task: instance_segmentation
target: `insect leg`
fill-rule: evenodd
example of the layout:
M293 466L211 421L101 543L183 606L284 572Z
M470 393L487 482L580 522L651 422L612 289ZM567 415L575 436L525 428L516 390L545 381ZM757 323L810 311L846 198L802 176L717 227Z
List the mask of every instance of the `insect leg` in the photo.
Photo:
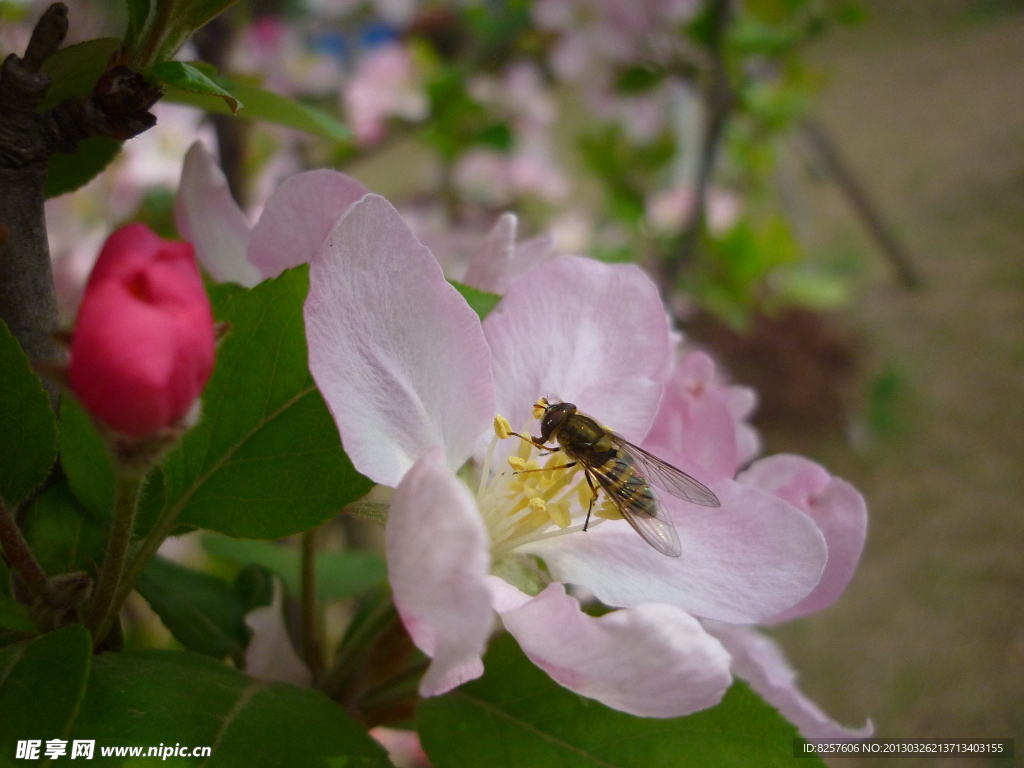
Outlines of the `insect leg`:
M553 470L567 469L576 466L577 462L573 462L555 467L543 467L534 469L518 470L512 474L519 474L532 472L555 471Z
M540 439L527 435L525 436L516 432L510 432L509 435L518 437L523 440L542 450L547 449L547 448Z
M591 515L593 506L597 496L597 490L594 486L589 470L585 470L584 473L592 494L588 508L588 512L584 523L583 532L587 531L587 529Z

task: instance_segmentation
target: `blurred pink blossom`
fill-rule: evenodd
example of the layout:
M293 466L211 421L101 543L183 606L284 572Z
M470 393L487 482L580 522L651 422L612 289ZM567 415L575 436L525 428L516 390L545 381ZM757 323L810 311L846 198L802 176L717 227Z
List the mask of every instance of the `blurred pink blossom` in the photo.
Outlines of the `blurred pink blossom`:
M375 143L384 137L387 118L395 116L414 121L426 118L428 103L417 69L407 49L400 44L392 43L372 50L360 61L353 77L344 87L343 96L346 112L358 143L366 145Z
M244 29L232 46L229 61L229 71L260 77L265 88L286 95L307 94L327 96L335 93L342 76L341 65L335 57L312 51L305 41L299 28L275 17L263 16Z
M396 729L379 726L370 730L370 735L383 745L387 751L390 759L396 768L431 768L431 764L421 745L419 735L414 731Z
M655 229L666 232L677 232L681 230L690 215L695 202L695 189L690 185L680 185L655 194L647 201L647 220ZM721 234L730 229L739 217L741 205L737 196L726 190L711 188L708 193L706 201L707 226L712 233Z

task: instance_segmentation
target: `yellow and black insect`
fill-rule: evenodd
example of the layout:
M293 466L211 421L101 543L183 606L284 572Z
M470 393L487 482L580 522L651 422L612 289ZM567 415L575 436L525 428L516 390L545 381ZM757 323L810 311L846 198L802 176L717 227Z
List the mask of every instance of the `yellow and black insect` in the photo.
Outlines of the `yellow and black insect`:
M545 444L554 440L572 462L557 468L570 468L581 464L591 490L592 495L583 531L587 529L597 492L596 484L611 500L625 519L647 543L666 556L677 557L681 554L681 546L673 524L651 487L655 486L677 497L702 506L717 507L721 505L715 494L700 482L603 427L593 419L580 413L573 403L550 403L542 398L536 405L541 410L541 437L517 436L546 451L557 450Z

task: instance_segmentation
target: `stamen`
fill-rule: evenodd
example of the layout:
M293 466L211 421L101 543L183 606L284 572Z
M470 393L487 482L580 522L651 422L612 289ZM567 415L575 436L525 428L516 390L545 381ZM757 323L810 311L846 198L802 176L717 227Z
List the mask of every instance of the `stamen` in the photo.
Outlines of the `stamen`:
M496 415L493 424L496 435L499 439L506 439L511 436L512 430L510 422L501 415Z
M562 534L583 530L581 523L573 524L573 518L584 514L590 506L593 494L581 466L566 467L574 462L561 449L544 449L522 435L529 434L531 422L527 422L519 432L514 432L506 419L499 415L494 418L494 435L483 463L478 493L478 503L492 541L493 556L497 557L522 544ZM519 444L512 455L507 457L508 469L491 474L498 440L517 437ZM534 416L543 416L546 401L542 400L535 405ZM598 516L605 517L596 509Z

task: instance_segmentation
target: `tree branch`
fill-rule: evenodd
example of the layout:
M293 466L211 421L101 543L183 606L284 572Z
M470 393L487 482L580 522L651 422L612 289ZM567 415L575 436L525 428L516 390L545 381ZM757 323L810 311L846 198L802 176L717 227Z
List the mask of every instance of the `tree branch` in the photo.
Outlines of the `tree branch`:
M106 135L123 141L156 124L148 110L162 94L162 89L146 82L140 75L121 65L105 71L88 98L67 100L46 113L36 114L51 81L39 68L59 47L68 29L67 6L55 2L43 13L34 30L24 56L8 55L0 71L0 224L6 236L0 243L0 313L30 359L57 363L63 353L51 336L58 326L58 313L49 254L44 213L44 186L49 158L56 152L73 152L80 140L93 135ZM55 407L59 392L56 384L44 382Z
M910 255L884 221L867 192L845 160L835 142L823 124L808 117L802 124L803 133L826 166L829 174L845 195L861 221L889 261L901 285L907 290L919 287L922 281Z

